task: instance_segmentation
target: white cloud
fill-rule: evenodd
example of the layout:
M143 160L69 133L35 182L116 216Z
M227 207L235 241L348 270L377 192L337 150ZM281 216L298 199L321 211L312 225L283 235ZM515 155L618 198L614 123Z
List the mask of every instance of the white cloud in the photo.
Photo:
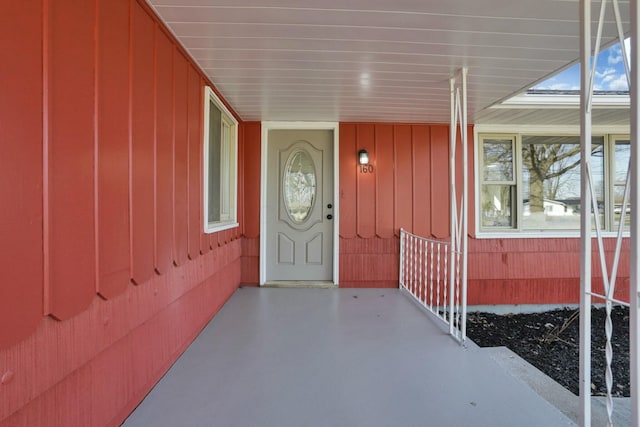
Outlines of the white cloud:
M596 81L594 85L594 90L598 90L621 91L628 90L628 87L625 74L623 69L621 70L609 67L601 71L596 71Z
M619 63L623 61L623 59L620 46L618 45L619 46L614 45L609 49L609 53L607 61L609 65L614 65Z
M558 83L550 82L543 82L544 84L536 86L535 89L546 90L556 90L560 91L573 90L578 90L580 89L579 85L574 85L564 82L556 82Z
M603 91L627 91L628 87L623 62L625 52L627 61L630 65L630 39L624 39L624 53L621 44L615 44L604 51L598 57L598 66L595 73L594 90ZM534 89L561 90L579 90L580 86L580 79L578 66L574 66L538 84Z
M595 74L596 76L596 78L602 79L606 79L608 76L615 75L616 71L615 68L606 68L605 70L600 72L596 70Z
M608 86L609 90L616 91L624 91L628 90L628 86L627 79L625 74L621 74L623 75L617 75L614 79L610 81Z

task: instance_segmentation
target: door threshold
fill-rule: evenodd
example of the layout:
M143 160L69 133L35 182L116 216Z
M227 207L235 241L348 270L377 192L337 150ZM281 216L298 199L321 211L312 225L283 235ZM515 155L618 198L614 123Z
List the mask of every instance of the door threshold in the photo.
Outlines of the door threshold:
M261 287L276 288L335 288L338 286L331 281L267 281Z

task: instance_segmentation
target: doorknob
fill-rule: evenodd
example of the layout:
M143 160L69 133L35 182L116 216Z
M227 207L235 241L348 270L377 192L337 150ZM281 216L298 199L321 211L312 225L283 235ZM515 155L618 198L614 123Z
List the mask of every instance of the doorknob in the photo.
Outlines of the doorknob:
M329 220L330 220L334 217L330 214L329 214L325 217Z

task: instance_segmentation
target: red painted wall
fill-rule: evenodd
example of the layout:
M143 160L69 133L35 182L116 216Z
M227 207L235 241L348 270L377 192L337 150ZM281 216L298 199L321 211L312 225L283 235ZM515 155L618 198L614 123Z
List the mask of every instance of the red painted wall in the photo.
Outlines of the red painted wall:
M4 152L0 159L0 195L4 201L0 223L3 253L0 259L0 368L0 424L4 426L33 425L82 426L119 425L241 283L241 228L209 235L202 232L202 95L205 78L142 0L99 0L91 2L24 0L0 5L0 46L7 59L0 68L0 138ZM239 145L243 146L244 125L240 124Z
M343 123L339 127L340 231L340 287L397 287L398 265L398 239L400 227L428 236L444 238L449 234L448 125ZM259 123L247 123L244 141L244 226L242 282L256 285L259 280L259 227L261 128ZM357 164L357 151L363 148L369 152L374 173L360 173Z
M339 175L340 181L340 287L398 287L398 229L402 227L419 235L446 240L449 234L449 125L342 123L340 127ZM470 238L468 273L469 285L468 302L473 305L496 304L554 304L577 303L579 299L579 239L478 239ZM242 282L257 285L259 278L260 123L251 123L245 136L245 237L243 241ZM616 297L628 299L628 241L623 254ZM369 152L374 173L360 173L357 164L357 151L363 148ZM470 235L474 236L473 221L475 213L473 189L474 165L469 170L470 183ZM462 192L461 146L457 149L458 193ZM594 288L601 286L602 276L598 265L594 263ZM469 127L469 156L473 160L473 133ZM613 240L606 239L607 250L610 258L613 252Z
M257 286L259 282L260 228L260 200L261 158L261 124L257 122L245 122L241 151L242 153L241 162L243 169L243 179L240 193L243 194L243 207L242 211L243 219L242 284Z
M398 281L399 244L398 239L400 228L429 237L444 238L449 235L449 185L448 168L449 138L448 125L340 123L340 287L397 287ZM373 173L362 173L357 165L357 153L362 148L369 152Z
M0 328L0 349L25 337L32 333L42 317L44 289L43 236L43 122L42 118L43 96L42 14L40 1L28 0L24 2L9 2L4 5L0 14L0 48L6 59L0 69L0 84L2 95L0 99L0 138L3 152L0 158L0 197L11 202L5 202L0 210L0 236L4 250L0 259L0 324L12 326Z
M468 269L469 267L468 296L470 304L562 304L579 302L580 238L575 238L552 239L470 239ZM618 299L629 300L629 240L625 239L621 256L615 295ZM602 293L602 275L598 262L597 248L593 247L592 281L594 291ZM608 265L612 265L615 246L615 240L608 238L604 242Z
M239 124L239 216L241 227L212 234L202 233L202 89L207 81L142 0L99 0L79 3L68 0L24 0L0 5L0 46L7 59L0 68L0 120L3 154L0 158L0 196L5 202L1 211L0 230L4 250L0 262L0 424L5 425L118 425L242 282L257 284L259 259L260 123ZM449 233L448 134L447 125L344 123L340 125L340 286L397 287L399 227L426 236L446 239ZM468 301L472 304L577 302L578 239L494 239L470 241ZM363 147L371 154L373 173L359 173L355 155ZM628 273L625 269L617 296L624 299ZM622 264L629 265L627 249Z

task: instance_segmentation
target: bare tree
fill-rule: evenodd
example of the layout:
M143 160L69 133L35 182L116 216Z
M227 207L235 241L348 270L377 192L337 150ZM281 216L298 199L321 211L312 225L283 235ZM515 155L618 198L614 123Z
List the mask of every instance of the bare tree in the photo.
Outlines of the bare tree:
M523 146L523 163L529 172L529 207L531 213L544 211L544 198L556 199L560 190L567 178L565 174L580 165L580 159L579 155L581 148L578 144L558 144L530 143ZM598 151L602 151L602 145L593 145L592 155Z

